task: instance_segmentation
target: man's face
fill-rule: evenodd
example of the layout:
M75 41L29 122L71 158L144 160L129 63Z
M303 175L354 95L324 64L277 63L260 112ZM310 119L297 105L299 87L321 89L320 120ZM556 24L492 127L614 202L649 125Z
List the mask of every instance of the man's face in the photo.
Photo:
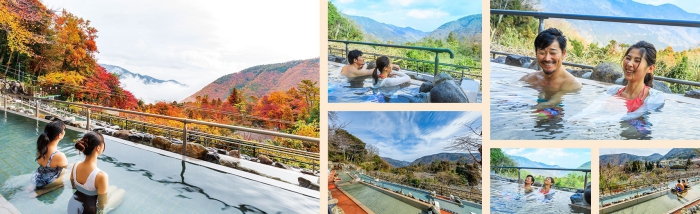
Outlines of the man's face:
M561 49L557 40L554 40L552 44L545 48L536 50L536 57L538 61L539 66L541 67L543 71L546 75L550 75L554 73L558 69L562 66L562 64L566 51Z
M360 64L358 65L364 64L364 58L361 54L355 61L355 64Z
M525 184L532 184L533 182L532 181L532 177L526 177Z

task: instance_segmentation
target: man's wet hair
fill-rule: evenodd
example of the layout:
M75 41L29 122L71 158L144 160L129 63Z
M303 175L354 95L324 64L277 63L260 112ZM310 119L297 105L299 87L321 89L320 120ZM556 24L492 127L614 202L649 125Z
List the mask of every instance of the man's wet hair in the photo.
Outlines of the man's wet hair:
M359 50L351 50L353 51L349 51L347 55L347 60L348 64L353 64L355 60L359 58L359 57L363 55L363 53Z
M544 49L552 44L555 40L558 41L560 49L563 51L566 50L567 40L566 38L561 31L555 28L550 28L546 30L539 33L534 42L535 50L539 50Z

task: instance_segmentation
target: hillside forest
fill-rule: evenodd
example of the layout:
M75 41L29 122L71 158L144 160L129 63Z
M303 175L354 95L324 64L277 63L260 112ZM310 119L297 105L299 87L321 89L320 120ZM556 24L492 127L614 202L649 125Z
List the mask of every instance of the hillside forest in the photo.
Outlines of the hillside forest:
M26 85L32 95L61 95L56 99L150 113L227 124L265 129L319 138L319 91L318 82L310 79L305 79L291 85L287 88L270 91L264 94L257 94L254 88L237 89L233 86L227 91L224 99L212 97L205 95L188 102L161 102L146 104L122 87L117 75L109 73L97 63L98 45L95 40L98 36L98 30L87 20L65 10L57 12L48 9L38 0L13 0L0 2L0 78L19 81ZM318 144L286 139L262 139L268 143L313 152L319 152ZM244 139L247 135L234 133L230 130L190 124L188 128L213 134ZM182 128L181 122L122 114L120 116L151 123ZM259 69L277 69L280 64L255 67ZM81 108L70 106L71 112L80 112Z
M451 64L461 66L469 66L472 74L481 75L481 36L466 38L457 36L454 32L450 32L446 39L426 37L415 42L406 42L398 45L443 48L451 49L455 54L454 58L450 59L449 54L445 53L439 54L440 63ZM397 44L391 41L382 42L363 33L360 26L338 10L332 2L328 2L328 39L337 40L362 41L363 42ZM395 59L392 62L410 70L433 73L434 69L435 53L429 51L382 47L362 45L350 45L351 49L357 49L367 53L374 53L382 55L393 56L392 58L400 57L425 61L428 63L410 63L405 60ZM345 57L344 51L346 46L342 43L329 42L329 48L342 49L342 51L333 51L338 55ZM444 66L440 66L439 70L456 70L453 68ZM376 57L364 56L370 60Z

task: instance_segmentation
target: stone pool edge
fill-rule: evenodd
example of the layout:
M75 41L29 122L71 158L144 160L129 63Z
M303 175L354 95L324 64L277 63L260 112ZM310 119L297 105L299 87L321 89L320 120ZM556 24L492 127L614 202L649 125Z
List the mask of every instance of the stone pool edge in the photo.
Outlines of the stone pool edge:
M5 214L6 212L9 214L21 214L21 212L12 204L8 201L1 195L0 196L0 213L1 213Z
M297 193L317 199L320 199L320 191L316 191L273 179L257 175L212 163L171 152L132 142L106 135L103 136L103 137L125 145L134 147L166 156L186 161L193 164L220 171L247 179L276 187ZM32 119L35 119L43 122L50 123L51 121L41 118L36 118L30 115L26 115L6 109L2 111ZM66 126L66 128L75 131L82 133L86 133L86 130L71 126Z

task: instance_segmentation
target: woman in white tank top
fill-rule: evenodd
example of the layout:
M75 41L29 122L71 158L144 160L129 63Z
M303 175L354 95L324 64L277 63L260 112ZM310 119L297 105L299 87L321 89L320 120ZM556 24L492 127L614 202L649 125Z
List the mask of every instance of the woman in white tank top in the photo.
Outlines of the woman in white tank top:
M101 134L93 132L87 132L75 145L76 149L86 155L85 160L74 164L72 170L70 178L73 188L78 190L74 194L69 202L67 212L71 214L107 213L117 207L123 199L125 193L123 189L118 189L113 186L108 187L108 175L97 167L97 157L104 152L105 148L104 138Z

